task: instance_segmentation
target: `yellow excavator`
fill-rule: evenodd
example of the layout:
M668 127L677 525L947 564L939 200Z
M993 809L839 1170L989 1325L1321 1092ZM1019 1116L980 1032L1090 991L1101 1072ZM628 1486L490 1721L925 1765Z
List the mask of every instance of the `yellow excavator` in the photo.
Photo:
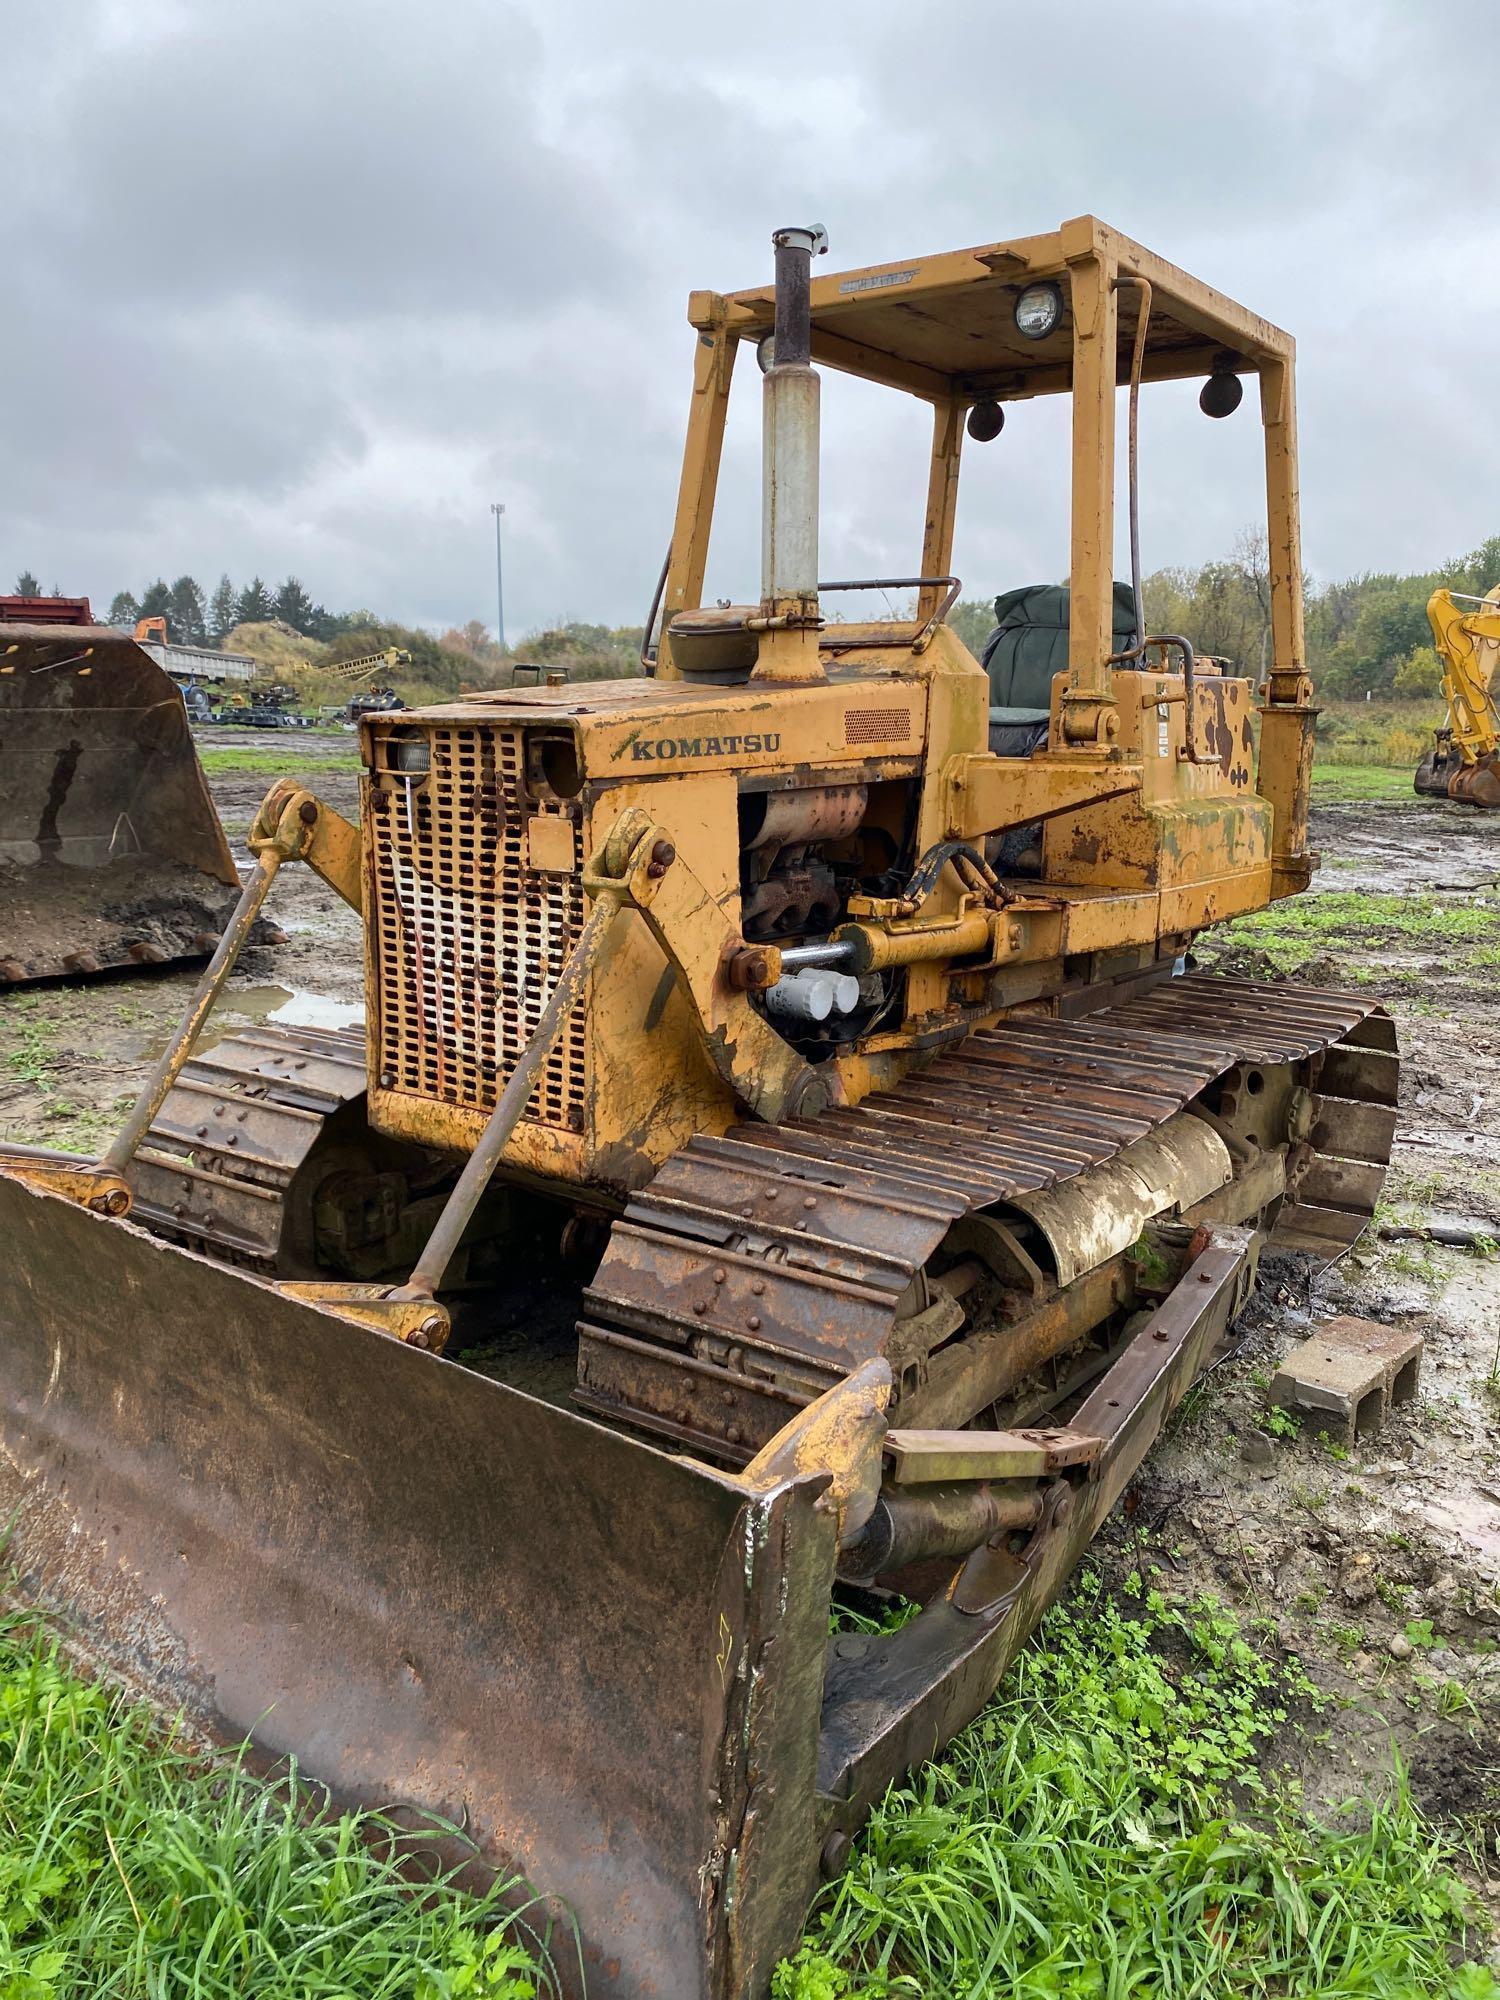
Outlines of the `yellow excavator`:
M1426 609L1443 669L1442 690L1447 707L1446 722L1436 731L1434 743L1420 763L1413 782L1418 793L1489 808L1500 808L1500 716L1496 696L1496 664L1500 657L1500 585L1481 597L1439 588L1432 593Z
M1302 641L1293 343L1286 333L1088 216L1041 234L815 277L821 228L776 231L774 284L690 296L693 380L676 514L646 678L501 689L363 722L359 824L283 779L252 825L253 876L182 1023L116 1140L97 1160L11 1148L0 1155L0 1495L23 1588L66 1611L73 1644L271 1764L292 1754L336 1796L436 1815L473 1865L517 1870L578 1933L563 1978L605 1998L758 1996L883 1789L977 1714L1249 1297L1264 1243L1327 1262L1359 1236L1380 1192L1396 1119L1396 1037L1373 996L1210 976L1191 957L1204 927L1306 888L1314 703ZM1196 377L1208 416L1230 416L1250 378L1264 431L1274 658L1259 688L1142 619L1135 474L1141 388ZM1072 402L1070 588L1012 597L984 667L945 624L964 441L998 450L1007 409L1048 393ZM819 567L819 369L841 370L927 404L933 417L919 556L910 578L824 580ZM243 937L288 864L309 865L363 917L368 1022L360 1035L265 1027L194 1050ZM764 542L759 597L704 604L703 582L735 362L761 365ZM1128 388L1132 578L1113 578L1117 389ZM862 582L915 593L911 617L828 623L824 603ZM897 1629L841 1630L839 1605L920 1604Z

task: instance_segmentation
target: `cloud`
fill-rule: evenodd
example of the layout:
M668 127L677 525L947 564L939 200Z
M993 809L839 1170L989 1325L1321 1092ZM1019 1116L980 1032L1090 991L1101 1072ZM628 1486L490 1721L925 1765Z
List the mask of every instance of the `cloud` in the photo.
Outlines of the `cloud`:
M597 0L316 0L54 0L7 21L6 386L0 561L104 598L165 572L300 574L319 597L438 626L492 613L492 498L505 500L510 630L561 617L640 618L670 529L692 354L685 293L765 280L770 226L795 217L828 224L836 263L856 264L1025 233L1092 210L1296 332L1299 341L1306 553L1315 573L1433 566L1500 523L1500 472L1481 429L1495 296L1489 168L1481 147L1435 122L1420 82L1432 48L1482 44L1479 0L1412 8L1401 0L1168 4L1020 10L981 0L717 9L671 0L625 9ZM926 412L864 385L826 382L825 554L830 570L902 570L915 564L925 482ZM1061 571L1066 561L1067 436L1060 406L1020 405L993 446L972 449L960 508L958 563L975 595ZM1252 414L1207 426L1185 389L1159 389L1142 409L1146 561L1197 562L1222 552L1256 511L1259 443ZM742 597L758 579L758 387L743 362L725 462L709 585Z

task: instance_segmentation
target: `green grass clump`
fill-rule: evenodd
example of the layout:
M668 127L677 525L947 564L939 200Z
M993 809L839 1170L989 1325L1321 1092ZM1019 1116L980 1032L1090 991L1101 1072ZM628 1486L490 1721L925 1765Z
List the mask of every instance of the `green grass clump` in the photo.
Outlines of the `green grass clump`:
M1390 944L1442 950L1446 962L1456 967L1480 967L1500 957L1500 905L1356 891L1330 891L1283 900L1224 926L1215 933L1214 943L1254 947L1264 951L1276 970L1291 972L1315 957L1334 952Z
M1384 801L1418 804L1420 800L1414 789L1413 776L1417 759L1413 758L1411 769L1382 767L1371 764L1326 764L1319 760L1313 767L1311 796L1314 804Z
M208 775L284 775L316 777L325 774L357 774L365 768L357 755L345 752L309 756L304 750L300 755L295 745L284 751L266 748L213 748L200 751L200 762Z
M378 1815L320 1813L318 1795L295 1778L268 1788L234 1762L206 1759L158 1727L148 1710L72 1672L37 1622L15 1613L0 1618L0 1995L5 2000L136 2000L501 2000L555 1992L541 1942L501 1906L502 1885L476 1900L445 1881L414 1895L391 1854L370 1844L393 1831Z
M1496 2000L1500 1989L1480 1965L1459 1966L1472 1916L1470 1901L1397 1771L1388 1798L1369 1801L1328 1827L1310 1820L1293 1791L1264 1782L1257 1770L1262 1749L1308 1686L1297 1667L1275 1663L1241 1638L1233 1619L1210 1604L1176 1612L1150 1591L1132 1614L1086 1576L1065 1609L1054 1610L997 1700L936 1765L888 1793L869 1821L848 1871L825 1889L801 1950L774 1978L775 2000L902 1996L919 2000L1233 2000L1383 1996L1397 2000Z

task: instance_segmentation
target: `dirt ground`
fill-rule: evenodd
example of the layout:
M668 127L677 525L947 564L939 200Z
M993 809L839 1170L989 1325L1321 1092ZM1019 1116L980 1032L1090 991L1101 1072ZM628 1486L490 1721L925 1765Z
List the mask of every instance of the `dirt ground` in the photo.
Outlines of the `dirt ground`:
M1360 1795L1400 1752L1422 1804L1476 1837L1476 1876L1494 1886L1500 1819L1500 1258L1500 1008L1494 1004L1500 954L1453 943L1439 925L1431 937L1347 923L1297 970L1314 984L1363 984L1388 995L1403 1047L1402 1118L1382 1222L1456 1223L1480 1234L1473 1251L1370 1236L1343 1265L1310 1279L1301 1268L1274 1269L1242 1327L1243 1345L1191 1399L1108 1534L1105 1562L1163 1570L1174 1593L1210 1590L1233 1602L1263 1643L1295 1650L1339 1703L1287 1738L1286 1756L1315 1801ZM177 971L0 995L0 1137L86 1148L110 1130L181 1009L194 975ZM1500 905L1500 827L1462 808L1412 800L1317 807L1313 834L1326 859L1317 893L1343 897L1356 916L1366 898L1415 898L1440 913ZM1316 1320L1349 1311L1421 1333L1426 1345L1419 1393L1375 1439L1349 1453L1310 1432L1278 1436L1264 1393L1274 1363ZM358 1018L362 981L357 920L306 870L285 870L269 911L290 942L249 952L216 1023L226 1032L269 1015L341 1025ZM327 803L353 815L358 780L316 765L352 752L352 737L203 731L203 746L264 753L308 770ZM272 773L214 773L215 797L237 850ZM1228 966L1270 973L1275 956L1234 932L1215 948Z

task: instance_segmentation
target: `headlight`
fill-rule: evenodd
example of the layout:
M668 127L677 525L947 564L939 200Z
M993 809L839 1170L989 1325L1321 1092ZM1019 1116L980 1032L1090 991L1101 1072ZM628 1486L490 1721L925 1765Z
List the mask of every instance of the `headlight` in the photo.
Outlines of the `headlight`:
M1018 296L1014 310L1014 320L1017 330L1027 339L1040 340L1052 333L1059 323L1062 315L1062 298L1060 288L1056 282L1046 281L1027 286Z
M775 353L774 334L768 333L761 337L756 346L756 354L758 365L763 373L768 373L775 364Z
M430 769L430 743L425 735L394 736L390 739L388 768L407 774L422 774Z

